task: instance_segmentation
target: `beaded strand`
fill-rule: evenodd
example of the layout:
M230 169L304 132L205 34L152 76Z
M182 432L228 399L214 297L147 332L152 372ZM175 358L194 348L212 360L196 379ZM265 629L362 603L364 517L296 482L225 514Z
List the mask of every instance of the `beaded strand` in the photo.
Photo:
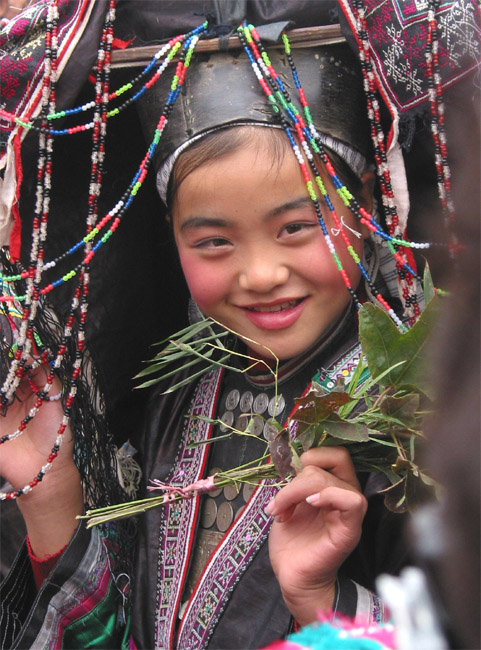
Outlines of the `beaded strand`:
M76 393L76 382L80 373L85 341L84 331L87 314L87 302L89 278L87 267L95 251L93 247L87 253L80 267L81 276L64 329L57 356L44 388L37 392L37 398L34 405L16 431L0 438L0 444L16 437L24 431L28 423L35 415L43 402L49 399L47 395L54 378L53 368L59 369L67 349L67 340L71 338L77 307L79 310L78 337L72 376L69 381L69 389L64 409L64 415L53 447L46 463L32 481L21 489L8 493L0 493L0 500L16 498L30 491L38 484L51 466L58 453L64 432L69 421L71 407ZM145 157L126 194L129 194L127 201L122 205L118 203L114 209L117 213L125 212L141 187L153 155L174 104L181 90L187 69L200 33L206 29L207 21L187 38L171 85L171 89L155 132L153 140ZM95 177L98 181L98 161L94 156L92 166L95 171ZM95 187L89 198L89 203L95 203L97 192ZM93 131L98 137L100 150L102 128ZM117 226L120 216L118 215L110 230L111 234ZM95 227L87 233L87 243L92 239ZM109 19L111 21L115 0L111 0L111 10ZM106 36L103 42L108 43L108 23L105 30ZM112 211L102 220L105 224L112 215ZM87 217L89 221L95 211ZM25 278L30 279L30 272ZM97 245L103 243L102 239ZM101 89L105 91L105 85ZM108 95L104 92L103 97Z
M367 211L359 205L355 197L343 183L337 174L324 148L319 134L314 124L305 94L302 88L291 52L290 44L287 35L283 33L283 42L293 78L298 91L306 122L310 129L304 128L306 137L309 141L314 152L319 155L329 174L336 191L343 202L360 222L367 225L371 231L386 241L389 250L399 265L420 282L423 282L411 266L400 256L393 244L406 241L383 232L381 227ZM376 298L392 318L395 313L372 283L365 268L353 250L342 228L324 185L319 175L312 157L309 158L316 180L317 184L327 203L339 232L343 238L348 250L360 269L368 285ZM428 248L430 244L406 242L408 248ZM396 316L393 320L400 326L401 321Z
M28 359L33 338L34 320L38 305L39 289L44 251L44 243L46 239L51 180L51 169L52 141L50 137L42 135L39 141L39 160L37 176L35 215L33 221L32 240L25 301L16 351L0 393L2 407L9 403L23 376L23 369ZM47 8L45 46L45 58L44 75L42 85L42 104L41 117L44 121L48 109L55 109L56 58L57 44L58 11L57 2L53 0Z
M72 135L94 129L94 120L79 125L63 129L54 129L47 126L38 126L39 117L27 122L15 115L0 108L0 116L22 128L43 133L49 133L54 136ZM133 89L153 68L156 64L176 43L185 39L187 35L178 35L167 42L154 56L148 65L136 77L108 95L109 102L120 97L125 93ZM126 100L120 105L107 112L107 119L118 115L134 102L157 82L164 71L171 62L177 50L163 61L150 79L131 97ZM46 118L48 122L86 112L96 106L96 102L93 100L73 108L47 114Z
M364 82L364 88L366 96L368 117L371 125L371 133L374 149L374 155L386 221L390 235L397 238L401 235L400 226L391 183L390 171L387 162L384 133L382 129L379 103L376 92L376 85L370 51L366 18L363 0L354 0L353 5L356 12L356 31L358 36L359 50L359 55ZM406 312L412 324L420 314L420 309L417 301L416 290L411 274L406 272L401 263L404 258L405 254L402 248L397 252L396 262L397 271Z
M314 158L305 137L305 133L309 134L297 108L291 101L288 93L282 81L275 71L263 47L257 32L253 26L244 24L238 33L259 81L263 71L266 78L262 78L261 85L273 104L277 99L286 112L295 129L304 153L308 159L317 184L322 195L326 202L349 253L359 268L363 276L378 300L399 328L404 331L405 326L394 311L383 297L375 288L366 270L343 230L333 204L316 167ZM300 149L295 140L286 121L283 125L300 166L306 185L308 193L312 200L325 240L346 287L358 308L361 306L328 232L309 173ZM323 161L330 169L330 173L336 175L326 155ZM314 149L315 153L321 153L317 145ZM304 92L302 101L307 104ZM341 181L336 177L338 184L342 185ZM252 54L249 50L248 45L252 50ZM278 107L277 114L281 112Z
M0 494L0 500L14 499L31 491L43 478L57 456L63 440L63 435L70 419L70 411L77 391L76 382L81 370L84 346L84 326L87 313L88 273L83 272L72 302L70 313L66 323L55 362L51 365L44 388L38 392L33 406L21 422L17 430L0 438L0 443L14 439L24 432L28 423L33 419L44 402L48 399L48 395L54 380L54 368L59 369L67 349L67 341L72 335L72 329L76 309L80 304L80 313L76 349L72 375L68 383L68 393L64 407L64 413L51 453L35 478L22 488L11 492ZM57 4L55 0L48 8L47 17L47 34L52 33L51 38L46 39L46 62L53 60L54 64L45 66L44 97L44 107L48 103L50 110L55 104L56 56L58 41L56 31L58 16ZM28 318L31 328L27 329L26 340L33 338L33 322L38 304L41 263L43 259L43 249L34 244L32 248L32 260L38 252L37 269L35 276L36 287L33 293L34 300L30 309L25 308L22 323ZM23 367L19 363L15 373L14 391L25 374L25 363L29 349L24 343L21 330L14 359L22 357ZM110 6L104 27L102 43L99 53L99 59L104 60L100 53L108 40L109 26L116 0L111 0ZM41 241L46 238L46 225L49 203L43 196L36 203L43 208L42 220ZM45 188L50 189L51 161L47 157L46 173L41 173ZM2 404L5 405L13 394L11 388L2 393ZM51 135L41 135L50 145L47 149L51 156ZM31 284L33 267L27 278L27 282Z
M439 65L439 38L436 17L437 10L439 6L439 0L428 0L428 29L426 51L428 94L431 117L431 128L435 149L435 163L437 175L438 192L441 204L446 229L449 234L449 248L452 256L459 246L453 231L455 216L455 209L451 194L451 174L449 166L444 117L445 111Z
M82 245L95 238L112 217L116 217L110 227L79 265L66 273L59 279L50 283L41 289L40 294L44 295L76 276L82 265L89 263L100 247L108 241L117 228L123 215L130 206L141 187L146 176L151 159L155 151L167 122L168 117L180 92L187 69L200 33L206 29L207 23L205 22L188 35L181 58L186 60L179 61L172 83L178 86L176 93L172 93L172 88L158 124L152 141L146 154L128 189L117 203L86 236L65 252L54 260L45 264L44 270L52 269L61 260L80 249ZM3 276L3 281L14 281L27 278L29 271L13 276ZM25 301L25 296L14 296L6 295L0 297L0 302L9 302L15 300ZM170 55L172 59L182 45L177 38L176 43ZM182 78L178 77L180 70Z

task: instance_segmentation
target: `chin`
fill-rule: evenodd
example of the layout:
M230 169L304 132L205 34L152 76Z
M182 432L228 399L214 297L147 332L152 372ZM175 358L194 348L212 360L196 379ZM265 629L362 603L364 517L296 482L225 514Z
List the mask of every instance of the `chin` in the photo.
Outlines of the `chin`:
M302 349L298 346L284 346L268 345L266 342L265 347L259 344L254 346L249 346L249 354L262 360L271 361L277 359L280 361L284 361L293 358L300 354L306 349L303 345Z

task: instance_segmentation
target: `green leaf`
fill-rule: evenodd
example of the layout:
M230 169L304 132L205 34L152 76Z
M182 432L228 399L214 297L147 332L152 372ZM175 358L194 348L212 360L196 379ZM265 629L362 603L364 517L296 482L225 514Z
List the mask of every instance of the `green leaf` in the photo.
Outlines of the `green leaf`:
M289 446L291 450L291 466L293 470L297 473L299 473L303 468L301 460L297 450L292 441L289 441Z
M429 374L430 361L428 339L438 317L439 301L436 295L426 307L418 320L411 329L404 333L399 332L387 313L380 308L370 303L365 303L359 311L360 333L360 341L367 360L371 376L377 377L389 370L379 381L380 385L384 387L395 387L405 384L413 384L428 396L432 396L433 391L431 378ZM391 368L400 363L397 368Z
M369 431L366 425L346 421L329 419L323 422L323 428L329 435L344 441L366 442L369 441Z
M423 290L424 294L425 302L428 303L434 298L435 294L435 288L432 279L428 263L426 262L424 270L423 279Z
M316 423L312 425L306 425L300 422L298 429L296 438L301 441L303 451L306 451L312 447L318 446L323 438L325 437L325 433L323 427L320 423Z
M380 403L380 409L383 414L394 418L399 422L408 426L414 425L416 418L416 413L419 407L420 397L418 394L409 394L402 397L392 396L388 395L384 396Z

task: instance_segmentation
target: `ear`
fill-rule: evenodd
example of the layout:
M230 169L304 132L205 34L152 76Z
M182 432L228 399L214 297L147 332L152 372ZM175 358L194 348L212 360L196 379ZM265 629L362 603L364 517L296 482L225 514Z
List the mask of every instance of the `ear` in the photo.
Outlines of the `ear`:
M360 204L367 212L371 213L373 206L373 195L375 184L375 175L373 171L365 171L361 178L362 187L357 197ZM361 230L362 234L365 239L369 236L370 230L363 224L361 224Z

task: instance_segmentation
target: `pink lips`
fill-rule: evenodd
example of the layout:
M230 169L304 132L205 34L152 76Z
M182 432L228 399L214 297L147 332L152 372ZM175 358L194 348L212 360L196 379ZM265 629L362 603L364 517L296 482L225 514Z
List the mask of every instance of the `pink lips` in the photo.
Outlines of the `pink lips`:
M267 305L254 305L247 308L242 308L248 319L257 327L267 330L278 330L287 328L295 323L303 311L307 299L302 299L299 301L281 301ZM290 302L296 303L277 311L263 311L262 308L272 308L277 305L286 304Z

